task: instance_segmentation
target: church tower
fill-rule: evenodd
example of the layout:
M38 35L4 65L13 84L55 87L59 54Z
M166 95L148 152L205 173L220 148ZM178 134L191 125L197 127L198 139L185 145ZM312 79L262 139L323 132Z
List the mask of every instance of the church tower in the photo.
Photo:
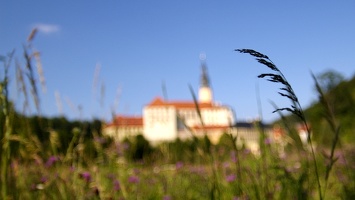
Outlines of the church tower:
M199 97L199 102L202 103L212 103L213 99L212 90L210 86L210 81L207 73L207 69L205 61L205 55L200 55L201 65L201 69L202 71L200 80Z

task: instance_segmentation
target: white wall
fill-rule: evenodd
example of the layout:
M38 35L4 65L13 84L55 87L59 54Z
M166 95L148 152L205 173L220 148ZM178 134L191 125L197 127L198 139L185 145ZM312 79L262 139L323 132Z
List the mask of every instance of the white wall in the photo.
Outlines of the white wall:
M125 127L119 128L121 127L110 126L112 127L107 127L103 129L103 134L104 134L112 138L117 141L121 141L126 138L133 137L139 134L142 134L143 132L143 128L141 127L135 126L129 127Z
M176 109L172 106L150 106L143 109L143 127L144 132L143 134L145 138L149 141L153 143L161 141L174 141L177 137L177 128Z

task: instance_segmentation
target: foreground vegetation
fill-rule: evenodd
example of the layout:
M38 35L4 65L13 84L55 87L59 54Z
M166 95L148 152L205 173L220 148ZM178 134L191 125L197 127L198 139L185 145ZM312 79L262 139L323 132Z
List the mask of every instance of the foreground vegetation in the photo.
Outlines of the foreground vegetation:
M1 128L0 132L1 144L1 199L179 199L355 199L355 149L347 138L352 136L354 130L348 127L333 108L328 96L314 77L316 88L320 98L316 113L322 113L321 127L328 127L329 131L323 134L319 128L312 135L307 118L312 115L303 111L291 86L281 72L266 55L249 49L237 50L252 55L260 63L268 67L273 73L264 73L259 76L281 85L280 95L291 100L289 107L275 109L285 120L279 122L286 132L283 139L288 142L284 152L280 153L280 146L265 135L260 128L260 153L256 156L247 149L236 147L237 137L228 133L224 134L217 145L211 144L208 138L193 138L188 141L177 141L152 147L141 135L118 142L101 135L102 124L98 119L91 122L71 122L63 118L54 118L50 119L39 116L30 117L18 113L9 98L8 85L10 80L8 71L11 66L14 53L2 58L4 65L4 72L1 80L0 95L0 106L2 110L0 117ZM39 64L38 52L33 51L31 44L33 32L29 38L29 44L24 46L24 57L26 65L24 69L16 64L18 80L21 86L21 90L26 99L24 107L28 107L31 95L33 103L39 111L39 102L36 76L32 66L34 61ZM307 143L302 143L292 124L294 120L304 124L307 134ZM283 116L282 111L288 111L295 116L292 120ZM31 91L29 96L26 89ZM322 144L325 137L327 142ZM342 133L347 133L345 138ZM39 81L41 76L39 69Z
M212 199L276 199L313 199L317 197L317 180L313 172L315 167L307 161L309 151L299 151L289 146L285 154L279 155L275 144L264 141L263 158L252 154L248 149L235 149L231 136L225 133L218 145L211 145L209 151L205 147L205 140L178 141L162 144L153 148L140 136L116 143L108 138L96 135L92 139L86 138L80 129L74 128L73 137L66 151L59 151L61 143L52 139L47 145L41 142L37 144L33 140L24 145L25 153L11 157L6 177L7 193L7 198L12 199ZM325 199L351 199L354 194L354 182L355 174L353 168L355 161L353 156L355 149L349 146L335 152L337 160L333 170L329 175ZM330 153L325 150L316 154L319 170L321 185L325 186L327 167L330 161L319 153ZM213 163L209 157L210 152L213 157Z

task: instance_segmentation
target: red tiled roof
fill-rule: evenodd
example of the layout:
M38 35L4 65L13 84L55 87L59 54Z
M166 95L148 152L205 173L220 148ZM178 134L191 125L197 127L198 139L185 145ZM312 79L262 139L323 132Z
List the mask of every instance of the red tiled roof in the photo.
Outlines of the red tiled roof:
M125 116L119 115L118 117L117 115L113 122L107 125L110 126L116 126L118 127L122 126L126 127L131 126L143 126L143 119L140 115L139 117L133 116Z
M158 106L174 106L175 108L182 109L189 109L196 108L195 102L193 101L165 101L159 97L157 97L149 104L148 105L149 107ZM208 108L219 107L211 103L198 103L199 108Z

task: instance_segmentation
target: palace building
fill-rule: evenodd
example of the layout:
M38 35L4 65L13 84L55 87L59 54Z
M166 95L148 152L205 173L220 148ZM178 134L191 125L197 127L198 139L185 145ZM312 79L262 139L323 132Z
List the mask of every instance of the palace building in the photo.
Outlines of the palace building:
M206 65L204 59L201 59L201 66L200 87L198 93L198 98L197 102L180 100L175 100L167 101L160 97L157 97L144 107L142 116L118 116L104 128L104 132L108 135L120 140L126 137L134 136L141 133L146 139L152 143L156 143L164 141L172 141L178 138L182 139L186 139L190 138L194 135L198 137L206 135L214 142L218 142L219 137L225 132L229 131L229 129L234 123L235 119L233 110L227 106L218 104L213 101L213 93L211 88Z
M119 115L114 118L112 122L108 124L104 127L103 133L115 139L116 140L121 141L129 137L133 137L139 134L143 134L143 120L141 116L127 116Z
M198 137L204 136L206 134L212 142L218 142L219 137L228 130L234 122L234 113L230 107L217 104L213 100L213 93L211 88L206 66L204 61L202 59L200 85L198 94L199 98L197 102L191 101L177 101L179 100L166 101L159 97L155 98L152 102L145 106L143 110L143 134L145 138L153 143L164 141L172 141L178 138L183 139L191 138L194 134Z
M143 112L142 116L125 116L119 115L110 123L105 126L103 132L107 135L112 137L117 140L120 140L141 134L153 145L162 142L173 141L177 139L185 140L190 139L195 136L200 137L208 136L212 143L218 143L219 140L223 133L230 133L238 137L238 141L243 141L246 147L256 151L258 150L259 134L258 130L253 122L240 122L236 123L234 110L231 107L214 102L213 97L213 92L208 75L205 61L201 59L201 66L200 85L196 102L193 100L165 100L159 96L155 98L143 108ZM266 134L271 135L270 129L268 129Z

